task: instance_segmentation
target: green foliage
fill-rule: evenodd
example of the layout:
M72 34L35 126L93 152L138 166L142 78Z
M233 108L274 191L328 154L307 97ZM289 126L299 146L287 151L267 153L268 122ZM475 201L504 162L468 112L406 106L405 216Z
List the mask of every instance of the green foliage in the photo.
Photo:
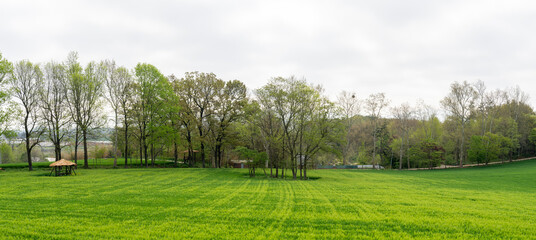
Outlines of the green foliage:
M0 163L11 163L15 162L15 158L11 147L10 145L4 142L3 142L1 143L0 144L0 155L1 153L0 160L1 160Z
M270 132L270 134L264 134L264 142L273 141L273 137L278 137L282 143L282 148L289 158L289 165L293 173L293 178L297 178L298 170L307 179L306 168L298 168L298 156L303 156L303 165L308 166L308 161L316 155L320 150L329 151L335 148L333 142L330 141L337 131L332 131L336 125L334 119L335 107L323 93L322 87L318 86L309 85L305 79L298 79L293 76L286 78L280 77L271 79L270 83L255 91L261 108L266 115L267 120L275 121L275 124L265 125L261 125L262 132Z
M9 76L13 71L13 67L12 63L7 60L3 57L0 51L0 135L5 134L8 130L10 121L15 118L16 118L19 113L19 110L16 105L11 99L11 94L9 90L8 83Z
M377 145L378 156L380 157L380 161L375 161L375 163L380 163L380 165L385 166L389 166L390 162L390 158L393 154L392 149L390 146L391 144L392 138L389 131L387 127L387 124L388 123L384 122L378 126L376 130Z
M428 167L430 168L439 166L444 159L444 155L445 151L444 148L437 143L430 139L425 139L419 143L414 146L410 148L409 152L411 161L414 163L413 167Z
M108 155L108 151L107 147L103 146L97 146L96 145L94 154L96 159L101 159L107 156Z
M536 145L536 128L532 128L534 129L531 129L529 136L529 140L532 144Z
M32 172L10 169L0 172L0 225L4 239L218 239L252 239L256 238L283 239L524 239L536 235L536 224L533 220L536 210L531 204L534 198L536 175L536 160L491 167L427 171L380 171L324 170L310 171L310 176L318 180L306 181L277 180L260 178L245 178L246 169L77 169L78 176L60 177L48 177L49 168Z
M475 135L471 137L471 139L468 151L468 158L470 162L472 162L481 163L485 161L486 157L486 153L485 146L482 140L482 137Z
M15 147L13 154L13 159L10 163L20 163L27 162L27 155L26 148L25 144L19 144L19 145ZM44 156L40 148L41 147L34 147L31 152L31 155L33 159L37 159L42 160L44 159Z
M248 162L247 164L250 172L250 177L255 177L255 168L260 167L262 167L268 157L266 153L264 152L259 152L256 150L251 149L241 146L238 147L233 150L238 153L240 157L244 158L249 161Z
M468 158L471 162L480 163L488 163L495 160L502 159L507 156L513 145L511 139L497 134L487 133L482 137L476 135L472 136L468 152Z

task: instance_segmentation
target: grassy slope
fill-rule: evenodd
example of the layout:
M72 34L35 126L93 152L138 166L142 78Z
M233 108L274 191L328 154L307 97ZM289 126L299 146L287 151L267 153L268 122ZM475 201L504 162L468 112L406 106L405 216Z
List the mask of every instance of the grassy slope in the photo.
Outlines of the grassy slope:
M252 179L245 176L246 170L218 169L109 169L78 170L79 175L71 177L48 177L44 168L33 172L13 169L0 172L0 220L1 238L62 238L66 239L103 238L266 238L274 239L303 238L456 238L470 239L529 238L536 236L536 160L497 166L480 168L425 171L387 171L317 170L310 173L319 180L303 181Z

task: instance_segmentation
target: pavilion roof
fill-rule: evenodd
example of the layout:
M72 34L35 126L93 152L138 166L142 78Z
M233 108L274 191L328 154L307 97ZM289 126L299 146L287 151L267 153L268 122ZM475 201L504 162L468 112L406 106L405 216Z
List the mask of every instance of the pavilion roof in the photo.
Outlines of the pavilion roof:
M49 165L50 167L61 166L74 166L72 165L76 166L77 164L73 162L63 159L60 160L55 162Z

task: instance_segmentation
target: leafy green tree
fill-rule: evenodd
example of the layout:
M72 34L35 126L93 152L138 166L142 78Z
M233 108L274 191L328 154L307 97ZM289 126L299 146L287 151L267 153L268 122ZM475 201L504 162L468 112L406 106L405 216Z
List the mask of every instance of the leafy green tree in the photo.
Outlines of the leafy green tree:
M468 157L470 161L478 163L485 163L486 165L493 160L502 159L508 155L513 146L510 138L488 132L483 136L474 135L471 138L470 146L468 152Z
M32 171L32 149L41 141L41 137L45 129L41 118L39 102L40 102L39 93L43 86L43 75L40 69L39 65L34 64L26 60L24 60L17 63L14 68L13 72L10 76L10 82L13 95L19 102L23 109L22 120L22 125L24 129L24 138L26 149L26 155L30 171Z
M156 134L161 122L158 115L162 109L164 101L163 102L162 93L168 85L167 77L166 79L155 66L144 63L140 63L135 67L136 91L136 115L140 138L140 146L144 151L139 153L145 157L145 166L148 167L149 147L151 151L151 164L153 167L156 155L155 143L159 140Z
M12 63L5 59L0 52L0 114L0 136L5 134L9 129L10 123L15 117L16 119L19 112L17 107L15 103L11 99L11 94L9 90L8 82L11 75L13 71L13 67Z
M290 168L295 180L299 169L300 177L307 179L307 163L318 151L323 150L328 146L327 142L331 133L330 128L334 126L333 121L335 115L334 106L326 97L322 95L322 88L308 85L305 79L299 80L294 77L286 78L279 77L273 79L266 85L256 91L256 95L260 100L261 107L273 112L275 117L281 126L281 133L284 150L290 160Z
M82 85L83 79L83 69L78 61L78 53L74 52L70 52L64 65L66 66L66 77L63 83L63 88L65 92L65 100L66 100L71 120L75 123L74 136L72 137L74 142L74 160L77 164L78 156L78 147L81 141L79 120L82 114L81 110L82 102L82 93L83 89Z
M462 83L454 82L450 88L450 92L442 101L441 99L441 104L445 111L454 119L455 119L461 128L461 133L459 143L459 148L460 152L459 157L459 166L463 167L464 154L465 150L466 134L466 126L470 119L472 109L474 108L476 93L472 85L471 85L465 81Z
M529 136L529 141L534 145L536 145L536 128L532 128L534 129L531 129Z
M103 106L102 98L103 90L103 83L106 76L106 69L103 64L99 64L95 62L90 62L83 71L78 62L78 57L77 53L73 52L68 55L67 69L68 75L64 87L65 87L67 104L72 118L81 134L84 151L84 168L88 168L88 136L89 132L101 125L104 121L104 117L101 110ZM75 140L75 155L77 148L78 130Z
M392 138L388 128L387 126L387 122L383 122L377 129L376 131L377 141L378 154L380 158L380 160L379 164L385 166L390 165L391 168L393 164L389 162L391 156L392 157L394 153L393 152L390 146L392 142Z
M196 128L199 140L202 165L203 169L205 167L206 155L205 148L207 143L208 137L207 135L209 130L208 124L209 120L215 112L215 105L219 93L224 89L225 83L223 80L217 78L215 74L211 73L190 72L186 73L180 84L182 96L184 100L183 104L186 115L183 117L183 121L188 129L187 138L191 143L192 134L191 129Z
M195 118L194 111L195 107L193 99L194 97L194 86L195 82L190 78L185 78L179 79L173 78L172 82L173 90L177 100L179 101L178 106L180 108L179 115L179 119L181 132L180 132L186 141L186 145L188 154L185 160L189 166L193 166L195 164L194 153L195 122Z
M247 166L248 164L249 173L250 177L255 177L256 172L256 168L264 166L264 162L266 161L267 155L265 152L259 152L256 150L247 148L247 147L240 146L234 149L234 151L238 153L241 157L246 158L246 160L248 160ZM265 176L267 176L265 169L263 167Z
M419 143L414 146L410 148L409 153L410 151L410 157L415 164L416 162L417 167L421 167L425 166L431 169L431 168L439 166L444 159L444 155L445 151L444 148L437 143L429 139L425 139Z
M181 104L180 95L178 95L176 89L176 85L179 80L173 75L167 77L168 83L166 94L163 99L164 101L164 107L165 111L163 113L166 119L166 135L165 140L170 144L172 144L173 150L174 164L177 168L179 155L178 149L180 141L182 124L181 123Z
M279 177L279 171L283 166L284 161L283 156L282 127L275 114L273 107L264 103L258 104L267 100L258 95L257 96L257 100L251 100L244 108L244 116L242 124L236 124L238 129L239 134L243 140L243 145L252 149L262 149L267 155L265 163L265 168L270 167L270 176L275 178ZM262 104L263 109L260 108Z
M485 162L486 158L486 150L487 150L485 145L483 142L483 137L477 135L473 135L470 140L470 142L468 152L468 160L472 162L481 163Z
M10 145L4 142L0 143L0 164L5 163L10 163L15 162L14 155L12 149Z
M212 127L212 132L214 136L214 157L215 161L213 167L220 168L222 159L222 148L230 134L230 130L233 122L236 122L243 114L243 110L247 102L247 88L243 83L237 80L225 82L225 86L217 93L214 103L214 112L211 123Z

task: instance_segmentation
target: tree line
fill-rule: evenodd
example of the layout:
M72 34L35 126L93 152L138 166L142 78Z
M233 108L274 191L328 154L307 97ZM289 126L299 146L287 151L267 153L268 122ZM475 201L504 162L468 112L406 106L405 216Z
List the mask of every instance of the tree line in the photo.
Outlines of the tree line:
M398 169L472 163L485 163L534 155L536 138L536 120L533 109L528 105L528 95L518 87L505 90L488 91L483 81L452 83L450 90L440 103L447 117L440 122L437 109L421 101L412 106L408 102L394 107L384 93L373 94L361 100L355 92L341 92L336 101L331 101L322 88L295 77L276 77L260 88L249 92L244 83L238 80L222 80L212 73L188 72L179 77L173 75L165 76L153 65L140 62L132 70L118 65L112 60L93 61L84 66L79 63L77 52L71 52L63 62L51 61L40 65L24 59L13 64L0 56L0 129L2 135L9 135L10 131L22 129L28 167L32 170L32 152L43 140L53 143L56 161L62 158L62 150L67 146L75 147L73 159L77 163L79 147L83 150L83 167L88 167L88 136L107 123L107 109L113 112L113 134L109 137L113 144L114 167L119 166L118 157L123 158L125 167L134 159L140 167L154 167L157 159L170 159L176 166L221 168L230 166L232 159L245 159L252 177L259 168L267 176L278 178L291 174L293 178L307 179L307 170L320 165L339 165L368 164L377 167Z

